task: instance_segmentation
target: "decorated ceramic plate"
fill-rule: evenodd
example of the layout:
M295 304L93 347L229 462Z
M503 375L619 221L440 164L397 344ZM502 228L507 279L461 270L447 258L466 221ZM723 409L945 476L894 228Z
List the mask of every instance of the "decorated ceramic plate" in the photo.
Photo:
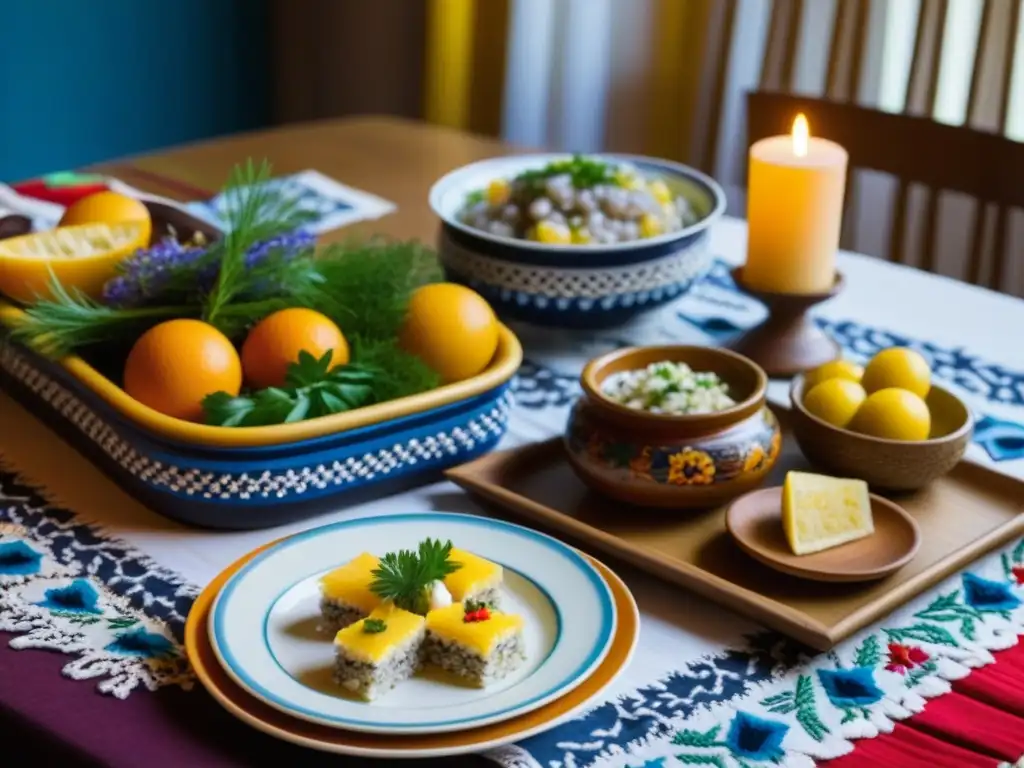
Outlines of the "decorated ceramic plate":
M252 727L277 738L306 747L339 754L378 758L428 758L479 752L519 741L554 727L572 718L601 696L628 666L639 636L639 614L636 604L624 583L606 566L588 557L610 586L616 606L617 622L614 640L604 660L584 682L565 695L539 708L502 722L460 732L402 736L346 731L291 717L250 695L233 681L219 665L210 642L207 629L212 605L226 581L249 561L264 551L266 547L244 556L210 582L193 604L185 629L185 644L190 662L201 684L229 712Z
M608 653L616 631L616 605L607 582L582 554L553 538L510 523L479 517L442 513L427 513L358 518L315 529L279 542L253 558L229 580L215 601L209 623L210 640L221 666L234 681L257 699L294 717L346 730L399 735L441 733L476 728L520 716L568 693L588 678ZM320 629L320 577L365 552L379 556L402 549L414 550L427 538L451 542L458 548L502 566L501 610L521 617L524 660L507 675L483 688L471 687L430 667L368 703L352 697L335 681L333 635Z

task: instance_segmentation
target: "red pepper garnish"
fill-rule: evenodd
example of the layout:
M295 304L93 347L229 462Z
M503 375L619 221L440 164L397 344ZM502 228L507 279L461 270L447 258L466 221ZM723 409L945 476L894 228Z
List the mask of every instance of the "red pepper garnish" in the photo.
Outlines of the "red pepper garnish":
M469 623L484 621L490 619L490 613L487 607L483 607L475 610L467 611L464 616L464 622Z

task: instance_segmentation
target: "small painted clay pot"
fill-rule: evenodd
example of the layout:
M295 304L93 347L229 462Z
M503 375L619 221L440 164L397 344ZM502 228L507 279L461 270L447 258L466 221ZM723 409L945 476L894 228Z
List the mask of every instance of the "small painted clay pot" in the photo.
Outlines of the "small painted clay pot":
M777 419L766 405L767 377L763 370L749 359L725 349L693 346L659 346L621 349L588 362L580 378L584 392L571 410L565 435L566 454L577 475L592 489L611 497L639 506L686 509L697 509L718 506L760 485L778 458L782 437ZM612 374L635 370L663 361L687 363L695 372L714 372L724 381L736 405L711 414L667 415L638 410L616 403L602 392L603 381Z

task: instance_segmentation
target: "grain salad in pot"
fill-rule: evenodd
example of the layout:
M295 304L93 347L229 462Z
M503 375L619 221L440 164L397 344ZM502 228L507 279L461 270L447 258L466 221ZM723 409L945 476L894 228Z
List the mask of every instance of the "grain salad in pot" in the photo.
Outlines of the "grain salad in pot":
M678 231L695 223L699 217L685 198L672 192L664 179L642 173L631 164L612 164L576 155L570 160L556 161L538 169L527 170L510 179L493 179L486 188L469 195L459 217L463 224L498 236L556 245L603 245L636 241Z
M609 376L602 384L602 393L614 402L632 409L672 416L717 413L737 404L729 395L728 386L713 372L695 372L686 363L665 361L650 364L644 369L618 372Z

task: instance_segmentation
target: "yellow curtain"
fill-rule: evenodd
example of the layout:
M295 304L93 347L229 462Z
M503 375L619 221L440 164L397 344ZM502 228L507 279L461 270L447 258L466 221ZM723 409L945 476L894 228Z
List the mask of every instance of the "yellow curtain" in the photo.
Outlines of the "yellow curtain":
M428 121L453 128L491 134L499 134L505 72L510 4L509 0L429 0L428 5L425 78L425 116Z

